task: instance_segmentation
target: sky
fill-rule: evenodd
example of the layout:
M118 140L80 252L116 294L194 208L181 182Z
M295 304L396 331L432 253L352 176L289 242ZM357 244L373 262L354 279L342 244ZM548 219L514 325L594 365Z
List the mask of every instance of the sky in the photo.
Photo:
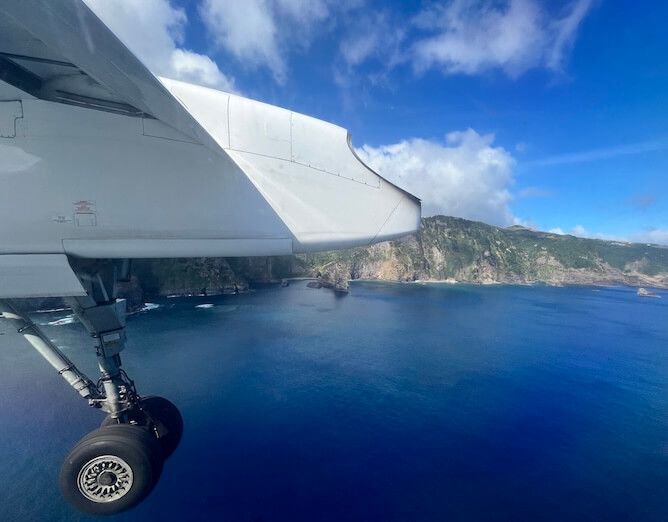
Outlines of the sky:
M533 0L372 1L364 0L84 0L155 74L218 88L330 121L349 129L359 156L374 170L423 199L423 215L446 214L503 226L518 224L541 230L587 237L668 244L668 33L665 29L668 2L631 3L602 0L545 1Z

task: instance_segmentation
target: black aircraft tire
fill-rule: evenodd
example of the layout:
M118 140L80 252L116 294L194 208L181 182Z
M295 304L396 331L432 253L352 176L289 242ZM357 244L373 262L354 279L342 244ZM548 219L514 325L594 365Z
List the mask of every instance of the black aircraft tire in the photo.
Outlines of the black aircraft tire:
M184 426L182 417L177 407L167 399L157 396L148 396L140 400L137 406L129 415L130 420L138 425L145 426L152 428L155 423L163 424L157 431L151 430L160 444L162 452L162 459L167 460L174 452L177 448L182 438ZM117 421L108 415L103 421L101 427L108 426L118 425Z
M136 506L152 491L162 471L162 462L157 441L145 428L131 425L114 425L100 428L87 435L71 450L60 470L60 489L66 501L73 507L87 514L98 516L117 514Z

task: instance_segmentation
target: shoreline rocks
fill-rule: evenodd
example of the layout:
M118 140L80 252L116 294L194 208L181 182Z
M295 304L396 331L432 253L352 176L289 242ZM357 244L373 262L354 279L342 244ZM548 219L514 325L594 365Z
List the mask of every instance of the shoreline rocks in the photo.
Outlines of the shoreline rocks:
M336 292L342 294L347 294L349 291L349 269L344 263L332 263L323 267L322 272L318 280L323 287L332 289Z
M658 298L662 297L658 294L649 291L644 288L640 287L642 288L639 288L636 295L640 297L653 298Z

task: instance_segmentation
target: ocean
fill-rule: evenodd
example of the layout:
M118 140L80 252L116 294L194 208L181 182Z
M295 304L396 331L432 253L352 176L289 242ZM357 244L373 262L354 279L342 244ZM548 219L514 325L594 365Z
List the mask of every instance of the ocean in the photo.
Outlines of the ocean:
M142 395L162 395L180 407L186 426L181 446L167 463L154 493L136 509L105 520L262 521L557 521L668 520L668 291L659 299L638 298L630 288L432 285L353 282L348 295L340 297L326 289L307 289L305 281L295 281L287 288L269 287L234 296L155 299L156 306L128 318L128 347L122 355L125 368ZM103 415L87 406L10 326L0 319L0 521L92 520L71 510L60 497L57 482L60 463L76 441L101 423ZM80 367L96 377L92 345L66 311L33 314L34 318Z

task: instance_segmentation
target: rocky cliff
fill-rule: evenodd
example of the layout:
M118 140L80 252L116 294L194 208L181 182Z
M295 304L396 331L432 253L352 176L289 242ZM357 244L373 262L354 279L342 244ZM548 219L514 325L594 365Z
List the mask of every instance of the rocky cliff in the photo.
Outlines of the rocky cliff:
M477 283L516 283L523 284L544 283L553 285L572 284L586 284L597 285L620 284L634 286L668 287L668 247L653 245L586 239L537 231L522 227L501 228L453 217L436 216L423 219L419 233L399 240L343 252L311 255L305 258L309 266L316 270L325 268L334 262L347 264L352 279L376 279L400 281L420 280Z
M493 283L546 284L556 285L571 284L607 285L614 284L668 288L668 247L587 239L541 232L521 227L501 228L453 217L437 216L423 219L419 233L399 240L342 251L282 257L209 259L145 260L135 262L133 268L139 287L148 294L210 294L243 291L252 283L279 282L282 278L299 277L319 277L323 284L346 291L346 279L366 279L400 281L444 281L489 284Z
M292 256L276 257L228 258L155 259L134 260L132 267L132 271L143 291L153 295L212 295L247 291L249 283L277 283L286 278L315 275L303 261Z

